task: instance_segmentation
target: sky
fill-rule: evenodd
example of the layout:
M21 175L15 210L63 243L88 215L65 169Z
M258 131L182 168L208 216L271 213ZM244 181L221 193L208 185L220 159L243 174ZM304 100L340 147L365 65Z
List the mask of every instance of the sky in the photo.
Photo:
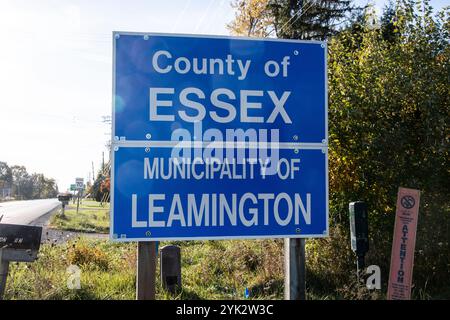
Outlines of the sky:
M0 0L0 161L5 161L10 165L25 165L29 172L38 172L55 179L61 191L65 191L76 177L83 177L86 181L92 171L92 161L96 173L101 165L103 151L107 162L109 156L106 144L110 137L110 126L102 121L102 116L111 116L112 76L112 31L125 31L229 35L225 26L233 19L234 13L229 0L169 0L165 1L143 0ZM449 1L435 0L430 3L437 8L447 5ZM378 9L383 7L385 0L372 1ZM363 4L369 1L359 0Z

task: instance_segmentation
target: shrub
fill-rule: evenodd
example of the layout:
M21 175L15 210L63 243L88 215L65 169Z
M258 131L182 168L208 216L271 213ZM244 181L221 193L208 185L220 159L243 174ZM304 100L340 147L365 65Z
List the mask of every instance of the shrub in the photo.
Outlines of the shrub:
M108 270L109 266L109 259L105 252L99 248L93 245L84 241L80 240L75 242L74 242L68 251L68 260L70 264L76 265L82 268L93 269L98 269L104 271Z

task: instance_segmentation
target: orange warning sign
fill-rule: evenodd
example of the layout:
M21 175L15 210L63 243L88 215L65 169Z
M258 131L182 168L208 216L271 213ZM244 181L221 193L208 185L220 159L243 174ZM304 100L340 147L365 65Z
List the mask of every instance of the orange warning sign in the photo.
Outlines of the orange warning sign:
M409 300L411 295L411 291L416 233L418 218L420 195L420 191L418 190L403 188L399 188L397 200L396 214L392 248L389 281L387 299L392 300Z

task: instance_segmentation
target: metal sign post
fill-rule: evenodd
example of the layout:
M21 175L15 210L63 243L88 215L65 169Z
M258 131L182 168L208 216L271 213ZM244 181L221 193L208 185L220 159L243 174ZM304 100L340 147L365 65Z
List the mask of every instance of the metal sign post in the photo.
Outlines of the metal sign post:
M285 279L284 294L285 300L306 300L306 266L305 243L305 239L301 238L293 238L295 239L286 238L284 246L285 250L284 260L285 270Z
M76 212L78 215L79 211L80 199L80 190L78 190L77 195L77 207Z
M79 211L80 199L82 192L84 188L84 178L76 178L75 185L76 183L77 197L77 208L76 212L78 215Z

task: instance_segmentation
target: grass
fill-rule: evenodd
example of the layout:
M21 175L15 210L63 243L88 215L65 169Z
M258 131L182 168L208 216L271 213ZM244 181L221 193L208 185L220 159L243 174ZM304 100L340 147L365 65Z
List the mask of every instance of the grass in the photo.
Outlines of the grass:
M53 216L50 223L51 227L61 230L84 232L107 233L109 232L109 203L102 206L97 202L90 200L83 200L79 208L78 215L76 211L77 204L71 201L66 207L64 216L60 215L60 214Z
M90 239L82 237L60 245L42 244L38 261L31 263L11 263L5 298L10 299L135 299L136 243L115 243L105 240ZM159 274L159 265L157 265L157 299L242 299L246 287L250 288L253 299L281 299L283 294L281 260L272 262L273 253L280 245L279 241L268 240L264 241L204 241L182 242L182 291L175 297L161 289ZM67 281L70 275L66 270L71 265L77 265L81 270L81 290L72 290L67 288Z
M92 239L81 237L60 245L42 244L38 261L31 263L11 263L5 299L135 299L136 259L136 243L113 243L108 240ZM225 240L223 241L196 241L170 242L181 247L182 267L182 291L174 297L163 290L160 283L158 263L156 281L157 299L244 299L244 291L247 287L250 292L250 299L282 299L284 286L283 257L283 240ZM314 262L307 263L307 299L333 300L338 299L384 299L385 287L382 291L369 292L357 284L350 281L338 288L317 286L314 279L321 276L321 270L310 269ZM81 269L81 290L68 289L67 282L70 276L66 269L73 264ZM438 295L431 295L426 292L413 290L413 299L448 299L449 290ZM161 243L162 246L170 243Z
M106 240L81 237L62 244L43 244L40 250L39 259L33 263L11 263L5 299L135 299L136 255L136 243L114 243ZM167 244L173 244L181 246L182 268L182 291L174 297L162 289L159 276L159 263L156 276L157 299L244 299L244 292L247 287L250 292L250 299L283 299L284 281L283 258L283 239L269 239L265 240L186 241L161 243L160 247ZM337 259L335 251L344 255L348 254L348 241L343 241L343 236L334 232L330 238L307 241L307 299L333 300L340 299L385 299L386 284L382 284L382 290L370 292L356 282L353 263L346 265L334 265L346 259ZM107 232L109 224L108 207L101 207L98 202L84 200L77 216L76 207L72 202L67 208L65 217L57 216L52 218L51 225L58 229L90 232ZM447 283L432 293L428 287L415 287L412 292L412 299L447 299L450 295L450 288ZM77 290L69 289L66 284L70 276L66 269L73 264L81 269L81 289ZM382 277L388 276L385 269Z
M95 241L81 238L60 245L42 244L38 260L33 263L11 263L5 296L6 299L41 299L50 300L73 299L132 299L134 295L134 276L133 267L130 263L135 255L134 248L128 244L115 244L105 241ZM71 274L66 271L70 265L77 265L81 270L81 290L73 290L68 288L67 283Z

